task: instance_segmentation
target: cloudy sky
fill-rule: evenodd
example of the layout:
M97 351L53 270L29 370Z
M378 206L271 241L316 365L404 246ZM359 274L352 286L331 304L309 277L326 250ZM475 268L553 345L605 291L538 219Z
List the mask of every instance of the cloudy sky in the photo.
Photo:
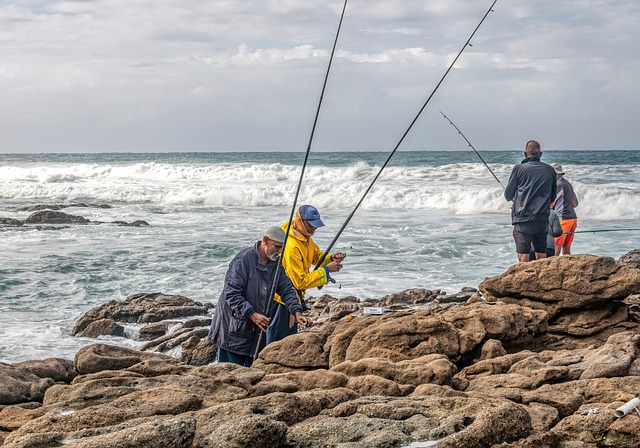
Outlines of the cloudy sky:
M344 0L36 0L0 1L0 152L193 151L275 150L305 151ZM640 149L640 0L500 0L423 113L400 150L467 149L464 141L438 112L442 110L458 125L478 150L520 149L528 139L537 138L547 149ZM492 0L350 0L348 6L313 144L313 150L392 150L489 6Z

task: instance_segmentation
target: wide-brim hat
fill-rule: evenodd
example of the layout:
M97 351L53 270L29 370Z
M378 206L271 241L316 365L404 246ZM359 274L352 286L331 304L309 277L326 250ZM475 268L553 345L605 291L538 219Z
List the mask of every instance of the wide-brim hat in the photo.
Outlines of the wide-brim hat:
M561 165L556 163L552 163L551 166L557 174L564 175L565 173Z

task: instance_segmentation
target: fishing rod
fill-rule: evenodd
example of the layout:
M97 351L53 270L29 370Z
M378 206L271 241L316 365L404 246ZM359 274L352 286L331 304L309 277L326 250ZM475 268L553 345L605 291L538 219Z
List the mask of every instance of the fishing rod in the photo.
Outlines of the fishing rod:
M302 183L312 144L321 108L336 47L347 5L348 0L345 0L341 14L325 76L312 127L299 179L297 185L295 194L291 210L281 253L284 253L287 243L293 220ZM276 287L282 267L281 257L278 257L276 270L274 276L273 283L269 295L269 299L265 316L270 317L272 304L276 293ZM257 359L262 341L263 336L265 332L261 330L254 355L254 361Z
M489 171L493 176L498 183L499 183L503 190L505 190L504 186L492 170L485 161L480 154L471 143L457 126L441 111L440 112L443 116L458 132L467 143L468 145L475 153L480 159L484 165Z
M391 159L422 113L461 55L467 46L471 46L470 41L485 20L489 13L493 11L493 7L498 1L494 0L492 4L482 18L461 49L435 87L410 124L380 169L352 211L315 266L314 270L319 268L340 236L369 192Z
M625 229L605 229L585 230L581 230L570 232L564 232L564 234L588 233L610 232L623 231L636 231L640 230L640 228L627 228Z

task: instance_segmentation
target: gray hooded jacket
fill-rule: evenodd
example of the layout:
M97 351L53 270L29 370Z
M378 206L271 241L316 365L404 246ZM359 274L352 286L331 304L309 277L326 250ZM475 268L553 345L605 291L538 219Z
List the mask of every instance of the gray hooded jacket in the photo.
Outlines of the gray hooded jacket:
M512 224L535 221L548 221L551 203L556 199L556 177L554 169L549 165L544 163L537 157L531 157L524 160L513 168L509 181L505 189L504 196L508 201L513 201L512 212Z
M269 260L266 265L259 263L258 249L260 241L253 246L243 250L234 257L225 276L224 288L219 298L213 317L208 339L219 347L232 353L247 356L254 355L259 336L260 330L249 318L255 311L266 315L271 289L277 266L277 262ZM291 282L283 270L280 270L276 291L284 302L291 314L303 311Z

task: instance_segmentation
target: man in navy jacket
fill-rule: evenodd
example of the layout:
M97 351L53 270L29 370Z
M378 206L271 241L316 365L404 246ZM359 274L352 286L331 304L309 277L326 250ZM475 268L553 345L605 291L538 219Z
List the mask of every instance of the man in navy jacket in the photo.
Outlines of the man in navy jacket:
M504 193L506 200L513 201L512 212L513 235L516 245L517 258L519 262L529 261L529 253L533 244L537 260L546 257L546 242L548 221L551 203L556 198L556 177L554 169L549 165L539 161L542 154L539 142L531 139L526 145L524 154L526 158L519 164L514 167Z
M224 286L214 313L208 339L217 345L216 360L220 362L231 362L248 367L252 364L261 331L265 331L269 323L268 306L276 269L285 238L285 232L279 226L272 226L264 233L263 238L252 246L243 250L234 257L225 276ZM302 315L303 310L291 281L281 268L279 273L276 291L298 323L308 327L314 324Z

